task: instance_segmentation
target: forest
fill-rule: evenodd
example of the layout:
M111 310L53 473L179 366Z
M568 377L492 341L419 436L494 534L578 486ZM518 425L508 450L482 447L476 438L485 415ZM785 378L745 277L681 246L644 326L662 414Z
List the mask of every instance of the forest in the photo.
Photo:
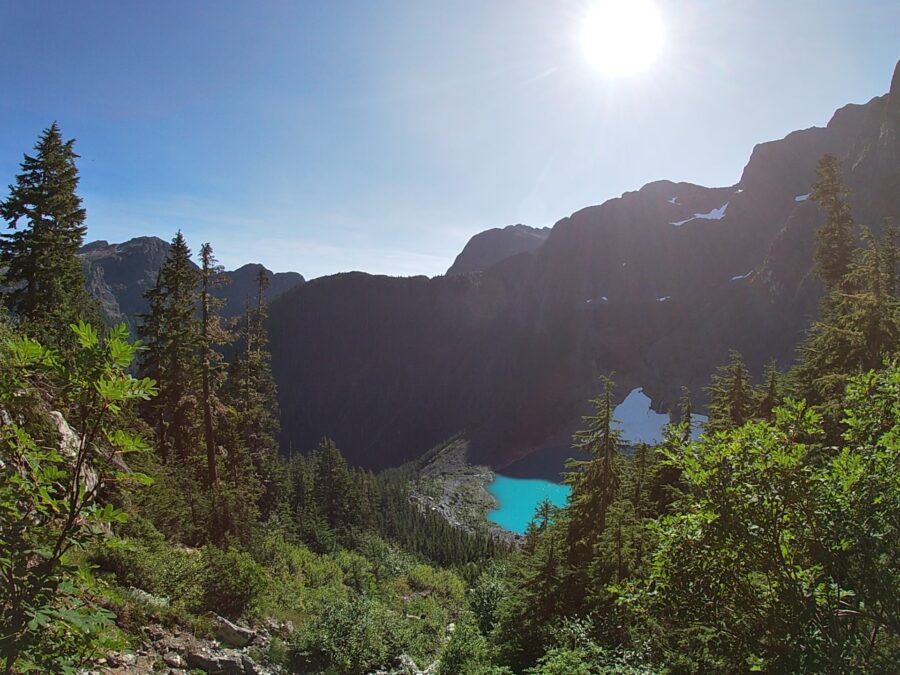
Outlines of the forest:
M55 123L43 131L0 204L7 231L0 235L0 661L5 673L92 672L139 651L148 672L175 666L143 645L147 628L209 640L221 618L266 634L247 649L242 671L187 661L178 668L215 672L367 673L375 671L448 675L759 672L792 673L892 672L900 660L900 243L893 223L855 223L837 157L821 157L811 195L826 219L816 238L815 269L824 290L819 310L787 371L773 363L756 382L736 351L704 389L709 419L699 440L691 440L692 399L688 390L662 444L626 445L614 416L613 373L604 378L572 446L590 457L568 464L569 503L562 508L541 504L520 544L508 545L484 532L459 529L409 498L416 461L375 474L350 465L328 437L316 447L287 451L277 443L280 419L268 343L264 273L242 316L225 322L214 291L224 278L210 242L200 244L197 262L181 231L175 234L135 337L122 326L104 326L76 256L86 232L75 148Z

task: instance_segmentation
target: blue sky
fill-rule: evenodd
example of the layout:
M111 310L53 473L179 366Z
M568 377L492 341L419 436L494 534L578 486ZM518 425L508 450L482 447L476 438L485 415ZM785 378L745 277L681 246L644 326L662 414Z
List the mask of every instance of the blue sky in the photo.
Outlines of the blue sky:
M835 108L885 93L900 50L900 4L894 0L657 0L667 35L660 60L644 75L609 81L589 66L577 43L580 24L590 0L282 2L165 2L0 0L0 47L4 95L0 101L0 183L8 184L42 128L57 119L66 137L76 137L90 238L120 241L147 233L167 238L181 227L196 250L207 239L229 269L250 261L312 277L350 269L398 275L442 274L471 235L485 229L518 222L548 226L570 213L661 178L724 186L736 182L754 144L806 127L825 124Z

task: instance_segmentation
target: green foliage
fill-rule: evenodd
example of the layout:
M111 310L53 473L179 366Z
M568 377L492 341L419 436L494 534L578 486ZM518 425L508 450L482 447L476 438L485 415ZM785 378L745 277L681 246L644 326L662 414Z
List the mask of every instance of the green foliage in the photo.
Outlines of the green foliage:
M437 675L504 675L511 672L506 668L493 664L491 656L492 652L490 644L474 625L465 621L456 625L449 642L441 654Z
M262 593L267 580L265 571L253 558L249 553L233 548L225 550L212 546L206 546L202 552L204 571L204 582L202 588L203 606L217 613L234 618L243 614L248 610L255 599Z
M845 443L839 450L825 446L820 417L804 404L788 401L774 412L774 422L751 422L732 431L711 435L670 455L690 487L677 513L663 518L657 527L660 543L641 603L658 624L662 660L693 670L733 671L751 667L779 672L876 672L897 655L899 629L894 619L900 594L894 562L900 553L895 535L900 494L896 461L900 423L898 370L855 377L848 391Z
M25 325L28 333L50 346L62 349L66 356L76 348L68 325L84 319L99 323L99 312L86 290L81 267L76 255L83 242L85 231L85 211L76 192L79 180L73 140L64 141L56 122L43 131L36 145L34 156L25 155L21 168L6 200L0 201L0 216L14 232L0 234L0 269L5 268L4 290L8 306Z
M817 271L829 291L839 287L843 282L852 260L854 244L853 237L853 223L847 199L847 191L843 186L841 174L841 162L834 155L826 154L820 160L817 166L817 179L813 187L812 198L827 215L826 223L817 232L815 255Z
M706 391L708 399L709 421L706 426L708 432L712 432L732 429L738 427L751 418L754 411L753 391L748 370L740 353L732 350L729 356L729 363L718 369Z
M147 400L155 394L154 382L127 374L137 346L127 341L124 325L116 328L102 341L91 326L82 322L71 327L81 349L63 369L52 352L29 338L14 339L2 346L4 363L0 393L0 413L5 417L0 437L0 572L4 582L0 587L0 649L6 658L6 670L69 670L91 653L114 617L89 599L94 579L75 554L104 540L106 529L127 519L126 513L103 499L104 491L128 485L147 485L147 476L130 470L124 461L130 454L142 452L146 447L141 438L117 426L123 408L136 400ZM68 425L59 412L50 412L44 399L49 389L58 391L71 411ZM40 417L53 420L53 426L29 421Z
M321 672L326 670L349 675L373 670L381 666L388 666L400 647L396 640L398 634L396 617L379 603L361 595L355 595L349 600L331 604L308 631L301 633L291 647L291 666L301 671Z

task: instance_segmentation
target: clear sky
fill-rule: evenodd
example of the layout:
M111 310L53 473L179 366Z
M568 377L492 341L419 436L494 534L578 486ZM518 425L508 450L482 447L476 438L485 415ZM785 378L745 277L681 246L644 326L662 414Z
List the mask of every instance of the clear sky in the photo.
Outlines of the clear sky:
M545 227L574 211L661 178L724 186L736 182L754 144L806 127L825 124L835 108L885 93L900 52L900 3L895 0L657 0L665 32L660 60L642 75L612 80L590 66L579 45L580 26L591 0L240 1L168 2L0 0L0 61L3 65L0 104L0 184L8 184L42 128L58 119L65 137L76 137L90 238L118 241L149 233L168 239L181 227L195 249L208 239L229 269L251 261L313 277L353 269L396 275L442 274L472 234L516 222Z

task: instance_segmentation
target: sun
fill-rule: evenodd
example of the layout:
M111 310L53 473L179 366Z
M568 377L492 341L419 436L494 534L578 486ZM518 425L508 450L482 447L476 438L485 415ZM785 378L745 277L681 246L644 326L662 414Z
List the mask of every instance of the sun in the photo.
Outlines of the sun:
M662 48L664 33L661 14L652 0L597 0L583 18L580 35L580 44L587 61L600 72L609 77L619 77L637 74L647 70L657 59Z

